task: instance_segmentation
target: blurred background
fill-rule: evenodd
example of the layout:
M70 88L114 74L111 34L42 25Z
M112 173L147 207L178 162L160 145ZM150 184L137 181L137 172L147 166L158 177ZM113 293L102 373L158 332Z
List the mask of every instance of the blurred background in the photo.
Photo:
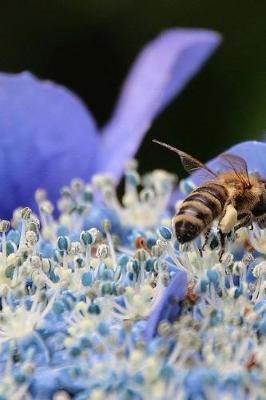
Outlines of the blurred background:
M53 0L15 0L8 2L1 2L0 25L0 70L14 72L29 70L42 78L54 80L68 87L81 96L94 115L101 126L108 120L119 92L120 87L129 67L142 46L164 29L171 27L200 27L213 29L223 33L223 44L177 99L160 115L148 133L138 154L141 172L162 167L178 173L182 170L176 157L151 142L151 138L158 138L182 149L205 161L237 142L250 139L261 139L266 128L266 25L265 21L266 9L266 2L262 0L223 1L203 0Z

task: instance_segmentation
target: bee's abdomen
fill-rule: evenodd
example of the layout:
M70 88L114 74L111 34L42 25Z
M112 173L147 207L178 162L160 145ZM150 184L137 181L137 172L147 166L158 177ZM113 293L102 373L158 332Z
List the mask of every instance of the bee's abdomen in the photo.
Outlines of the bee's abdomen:
M210 223L220 215L222 211L228 196L227 190L221 185L213 183L209 183L196 189L184 200L177 214L174 219L174 223L177 240L181 243L188 242L196 238L204 229L210 225Z

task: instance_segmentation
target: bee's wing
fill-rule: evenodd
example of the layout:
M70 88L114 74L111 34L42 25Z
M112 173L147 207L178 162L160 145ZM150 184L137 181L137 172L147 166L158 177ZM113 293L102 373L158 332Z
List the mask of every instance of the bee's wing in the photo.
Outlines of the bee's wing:
M246 161L241 157L230 153L225 153L220 156L234 172L236 176L241 182L241 183L245 185L245 187L250 187L251 185L249 177L248 169Z
M180 150L165 143L161 142L157 140L153 140L153 143L154 142L169 149L169 150L173 151L179 155L180 159L185 170L190 174L196 170L202 170L206 172L213 180L213 178L217 178L217 174L214 172L204 164L198 160L186 153Z

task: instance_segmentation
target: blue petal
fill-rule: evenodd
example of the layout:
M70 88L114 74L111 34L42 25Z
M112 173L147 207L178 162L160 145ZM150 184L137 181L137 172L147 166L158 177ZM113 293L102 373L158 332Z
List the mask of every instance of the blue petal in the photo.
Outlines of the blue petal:
M105 171L112 172L115 178L120 178L126 161L136 153L144 135L151 126L153 120L184 87L187 83L198 71L204 62L220 42L220 36L215 32L198 29L171 29L164 32L144 47L130 71L123 87L122 92L111 121L103 130L103 140L101 146L101 168Z
M188 282L186 273L180 270L179 269L169 285L165 290L159 303L154 310L150 316L147 322L146 334L145 335L147 340L149 340L156 334L159 323L163 320L167 320L171 322L177 318L180 313L181 309L179 302L185 298L187 291L187 286Z
M249 172L259 172L262 176L266 178L266 143L254 141L246 141L233 146L225 152L240 156L246 160L248 167ZM197 171L191 175L188 179L194 183L197 186L204 182L208 180L208 176L201 171ZM206 164L215 172L223 171L224 167L223 161L218 156L213 159ZM184 196L178 188L174 194L172 199L175 201L182 199Z
M62 185L69 183L70 179L77 176L88 180L95 168L95 158L98 148L98 137L94 120L84 105L73 93L61 86L48 81L41 81L28 72L17 74L0 73L0 80L0 183L1 187L0 200L1 217L9 217L13 209L18 206L33 205L34 191L39 187L44 187L52 200L55 200Z

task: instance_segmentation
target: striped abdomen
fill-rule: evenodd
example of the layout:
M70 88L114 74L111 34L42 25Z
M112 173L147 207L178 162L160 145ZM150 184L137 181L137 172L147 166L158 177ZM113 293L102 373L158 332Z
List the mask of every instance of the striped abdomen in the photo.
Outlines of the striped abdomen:
M223 185L211 182L199 187L190 194L183 202L173 221L177 238L180 243L186 243L196 238L201 233L221 214L229 194Z

